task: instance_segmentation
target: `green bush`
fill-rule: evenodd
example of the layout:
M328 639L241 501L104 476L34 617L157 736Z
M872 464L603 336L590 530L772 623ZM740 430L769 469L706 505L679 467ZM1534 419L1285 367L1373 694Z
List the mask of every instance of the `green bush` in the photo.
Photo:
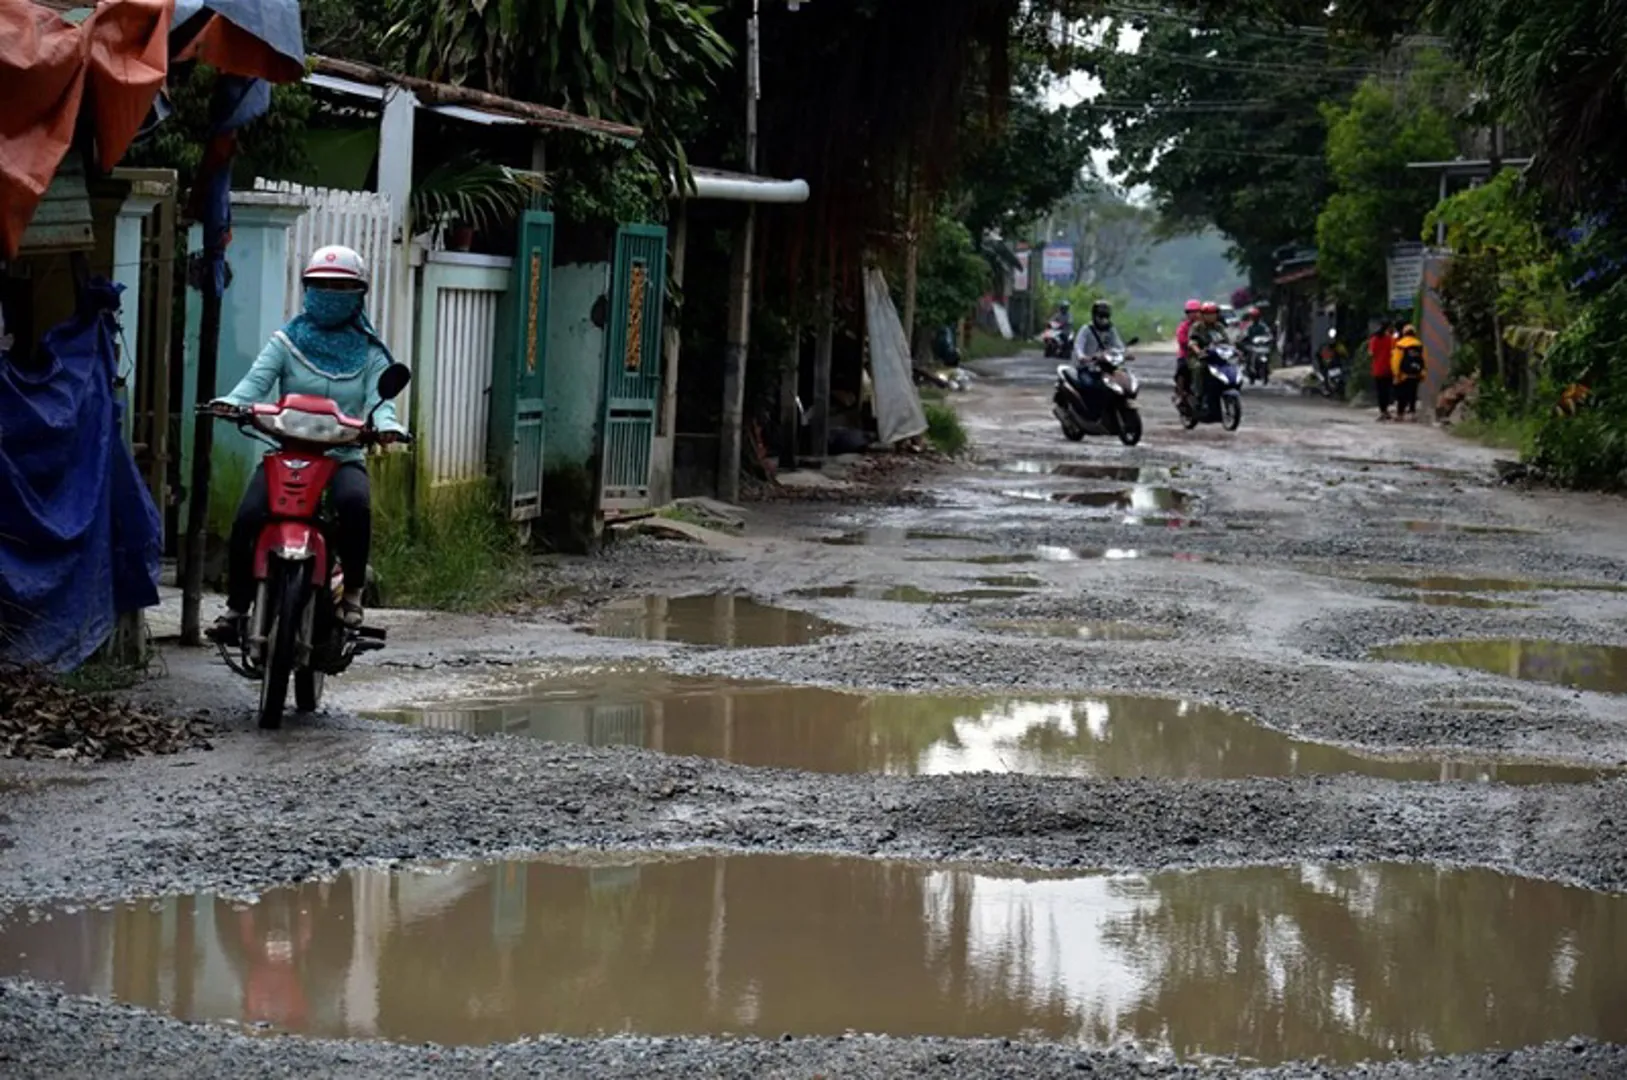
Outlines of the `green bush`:
M928 425L927 440L937 451L950 456L957 456L966 450L970 443L970 439L954 408L946 402L928 401L923 406Z
M379 601L382 606L452 611L488 611L519 595L527 586L525 551L489 486L473 485L434 496L429 506L412 517L384 516L378 519L372 555Z

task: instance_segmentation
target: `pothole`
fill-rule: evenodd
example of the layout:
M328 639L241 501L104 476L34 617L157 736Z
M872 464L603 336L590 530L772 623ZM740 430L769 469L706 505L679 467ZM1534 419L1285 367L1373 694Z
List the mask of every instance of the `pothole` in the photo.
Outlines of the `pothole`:
M1609 584L1585 582L1558 582L1498 577L1421 575L1414 577L1394 574L1368 576L1357 579L1376 585L1430 592L1467 593L1498 593L1542 591L1595 591L1612 592L1627 591L1627 587Z
M748 598L722 594L675 597L648 597L610 603L596 612L592 632L600 636L678 642L697 645L747 648L807 645L842 632L846 629L805 612L762 604Z
M1199 563L1212 561L1209 557L1197 552L1179 552L1164 554L1145 552L1135 548L1106 547L1102 548L1072 547L1051 545L1039 545L1034 551L1039 560L1045 562L1116 561L1130 561L1146 559L1164 559L1181 562Z
M560 743L633 746L674 755L707 757L750 766L830 773L941 775L985 772L1099 778L1229 778L1354 774L1409 781L1460 780L1515 783L1584 783L1613 773L1598 768L1515 762L1481 762L1441 757L1390 758L1364 755L1337 746L1301 740L1260 725L1244 714L1169 698L1132 696L924 695L850 692L823 688L675 676L657 672L619 672L609 675L551 680L512 697L393 713L391 719L474 734L514 734Z
M897 547L912 542L952 542L978 544L988 544L987 538L961 533L914 529L892 526L874 526L820 539L821 543L837 546L866 546Z
M928 563L961 563L971 565L992 566L1029 564L1039 561L1039 556L1031 553L1007 553L970 556L919 556L911 557L906 561Z
M269 890L251 905L207 894L141 898L107 909L52 908L13 918L0 930L0 973L61 984L67 992L111 998L178 1018L317 1037L483 1046L535 1036L839 1036L852 1030L889 1036L1038 1039L1094 1048L1132 1044L1143 1052L1190 1061L1232 1056L1249 1063L1415 1059L1537 1044L1578 1035L1604 1041L1627 1040L1627 1011L1607 1004L1627 998L1627 898L1484 870L1449 870L1422 865L1298 866L1035 878L847 857L737 854L479 862L400 870L358 869L328 881Z
M1026 591L1014 589L988 588L967 589L955 591L935 591L909 585L893 586L857 584L822 586L795 590L791 595L804 598L855 599L914 604L964 603L984 600L1016 598L1027 595Z
M1446 592L1418 592L1418 593L1386 595L1383 599L1394 602L1419 604L1429 606L1487 610L1500 609L1530 609L1538 606L1533 604L1491 599L1483 596Z
M984 620L977 625L996 632L1032 636L1073 639L1089 641L1138 642L1172 640L1176 635L1168 629L1126 622L1108 621L1083 621L1032 619L1025 620L1012 619L1008 620Z
M1540 640L1500 639L1463 641L1437 641L1395 644L1373 650L1376 659L1428 663L1475 670L1519 680L1562 686L1570 689L1627 695L1627 647L1573 644Z
M1422 520L1404 520L1398 523L1408 532L1430 534L1507 535L1533 535L1533 531L1516 527L1445 522Z
M1146 483L1156 479L1162 471L1148 467L1096 464L1073 462L1029 460L1016 460L998 463L995 467L997 471L1025 475L1050 475L1118 483Z
M994 588L1028 590L1044 588L1044 582L1039 578L1029 575L990 575L977 578L979 585Z

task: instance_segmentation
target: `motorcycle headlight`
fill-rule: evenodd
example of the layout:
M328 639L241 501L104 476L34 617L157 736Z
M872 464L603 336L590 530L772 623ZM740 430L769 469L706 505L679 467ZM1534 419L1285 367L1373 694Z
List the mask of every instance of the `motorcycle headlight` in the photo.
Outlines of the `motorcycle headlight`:
M278 413L262 418L262 426L267 427L272 433L291 440L330 445L341 445L355 442L360 435L359 430L345 425L331 415L285 409Z

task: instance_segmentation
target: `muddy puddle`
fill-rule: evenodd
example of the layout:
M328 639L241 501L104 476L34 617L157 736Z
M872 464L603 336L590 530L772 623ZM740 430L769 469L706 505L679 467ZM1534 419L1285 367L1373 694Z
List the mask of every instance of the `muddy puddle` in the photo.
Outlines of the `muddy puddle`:
M1353 773L1397 780L1502 782L1519 784L1588 782L1609 772L1593 768L1421 758L1373 758L1334 746L1296 739L1258 724L1245 715L1176 699L1109 695L1091 697L870 694L829 689L625 671L606 676L562 678L537 685L524 695L396 713L390 719L480 735L504 733L561 743L636 747L675 755L705 757L751 766L831 773L942 775L984 772L1100 778L1234 778Z
M1485 672L1514 679L1566 687L1570 689L1627 695L1627 647L1570 644L1537 640L1506 639L1466 641L1436 641L1390 645L1374 650L1375 658L1442 665Z
M913 542L955 542L981 545L988 543L986 538L954 532L911 529L894 526L875 526L822 538L821 543L836 546L864 546L897 547Z
M1133 548L1082 548L1048 545L1041 545L1034 550L1037 557L1044 562L1135 561L1145 559L1166 559L1179 562L1199 563L1211 561L1207 556L1193 552L1180 552L1165 554L1157 554Z
M1054 476L1117 483L1150 483L1159 477L1163 471L1148 467L1096 464L1075 462L1028 460L999 462L994 466L997 471L1022 475L1039 476Z
M609 604L597 611L591 631L600 636L676 642L698 645L745 648L807 645L844 631L842 627L804 612L761 604L749 598L729 595L697 595L680 597L647 597Z
M1110 621L1031 620L984 620L978 624L983 628L996 632L1017 635L1111 642L1139 642L1171 640L1176 635L1167 629L1131 623Z
M1627 898L1482 870L1445 870L1421 865L1301 866L1035 878L851 858L746 854L639 860L519 861L347 872L330 882L274 889L248 905L206 894L141 899L112 908L19 913L0 928L0 974L24 976L178 1017L319 1037L478 1045L544 1035L838 1036L849 1031L890 1035L1038 1039L1095 1048L1133 1044L1144 1052L1189 1060L1228 1055L1263 1064L1318 1058L1344 1063L1519 1047L1579 1035L1612 1042L1627 1039Z
M1006 553L969 556L919 556L908 558L909 562L940 563L962 563L971 565L992 566L1029 564L1039 561L1039 556L1031 553Z
M1000 588L979 588L949 591L936 591L908 585L898 586L850 584L808 588L794 591L791 595L804 598L855 599L913 604L945 604L1016 598L1027 594L1025 590Z
M1421 592L1409 594L1392 594L1382 598L1394 602L1419 604L1429 606L1484 610L1505 609L1529 609L1538 606L1533 604L1491 599L1483 596L1445 592Z

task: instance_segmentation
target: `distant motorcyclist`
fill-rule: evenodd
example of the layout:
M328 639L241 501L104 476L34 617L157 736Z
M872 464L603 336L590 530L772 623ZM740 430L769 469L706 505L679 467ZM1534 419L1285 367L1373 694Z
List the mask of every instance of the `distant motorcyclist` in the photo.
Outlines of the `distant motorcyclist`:
M1189 299L1184 306L1183 320L1176 332L1177 354L1174 380L1178 391L1182 385L1185 378L1189 337L1193 326L1201 317L1202 303L1196 299Z
M1071 314L1071 302L1065 299L1060 302L1056 311L1051 320L1057 327L1065 331L1071 331L1072 327Z
M1251 307L1246 314L1246 320L1242 328L1242 339L1247 343L1273 345L1274 336L1270 325L1264 320L1261 310L1257 307Z
M1178 392L1189 397L1192 389L1202 385L1201 380L1204 373L1205 355L1211 347L1217 344L1230 344L1231 340L1220 314L1219 305L1213 301L1201 304L1199 320L1192 324L1188 336L1184 369L1184 379L1178 385Z
M1101 353L1113 350L1122 351L1125 347L1122 338L1113 324L1111 304L1107 301L1099 299L1092 304L1091 321L1075 338L1073 355L1076 364L1080 364Z

